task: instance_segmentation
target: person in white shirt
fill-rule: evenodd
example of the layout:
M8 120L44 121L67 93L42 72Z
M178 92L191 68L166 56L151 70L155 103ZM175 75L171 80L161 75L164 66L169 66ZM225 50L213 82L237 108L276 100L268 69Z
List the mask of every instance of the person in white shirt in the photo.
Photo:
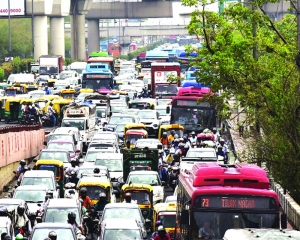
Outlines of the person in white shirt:
M20 232L20 228L24 228L22 227L26 226L27 222L28 222L28 218L26 214L25 213L25 207L24 205L20 205L17 207L16 220L14 226L15 230L14 228L15 235L19 234Z
M126 193L124 199L125 200L121 203L128 203L135 204L138 203L134 200L132 200L132 198L131 193Z

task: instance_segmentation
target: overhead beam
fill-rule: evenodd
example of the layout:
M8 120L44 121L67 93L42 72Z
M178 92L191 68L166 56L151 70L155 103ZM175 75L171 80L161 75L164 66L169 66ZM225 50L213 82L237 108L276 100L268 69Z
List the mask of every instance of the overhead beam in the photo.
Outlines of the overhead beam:
M100 2L102 3L97 2L93 2L91 8L86 15L86 19L116 19L139 18L162 18L173 17L172 2L168 1L151 1L147 2Z

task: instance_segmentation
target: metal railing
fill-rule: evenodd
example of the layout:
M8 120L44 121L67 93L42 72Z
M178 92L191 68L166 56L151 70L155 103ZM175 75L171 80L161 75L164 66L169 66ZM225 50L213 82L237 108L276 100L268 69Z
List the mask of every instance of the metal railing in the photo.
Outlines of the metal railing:
M0 134L6 134L4 133L14 132L29 131L38 130L42 128L42 126L40 125L20 125L16 126L12 126L0 127Z

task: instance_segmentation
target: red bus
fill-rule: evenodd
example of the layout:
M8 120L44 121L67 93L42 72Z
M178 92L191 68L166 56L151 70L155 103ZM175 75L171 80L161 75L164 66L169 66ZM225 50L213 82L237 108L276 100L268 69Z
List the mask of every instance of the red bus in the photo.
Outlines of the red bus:
M109 49L109 54L113 56L113 57L117 57L121 55L122 50L122 46L121 48L120 44L116 43L112 44L110 44Z
M203 91L198 89L188 89L188 93L185 88L180 88L177 96L176 96L172 99L171 108L167 106L167 113L171 112L170 124L179 124L184 126L184 132L188 134L193 131L197 133L201 132L207 128L211 130L215 127L217 127L218 120L215 105L206 101L202 101L203 94L207 94L206 88L203 88ZM179 94L182 96L178 96Z
M216 163L199 163L194 165L192 170L186 173L180 172L177 195L177 202L176 239L187 240L204 239L202 235L210 229L209 234L211 238L206 239L223 239L224 234L228 229L239 228L279 228L280 208L279 200L277 195L274 191L270 190L270 183L265 171L256 165L250 164L220 165ZM287 216L282 215L282 219Z

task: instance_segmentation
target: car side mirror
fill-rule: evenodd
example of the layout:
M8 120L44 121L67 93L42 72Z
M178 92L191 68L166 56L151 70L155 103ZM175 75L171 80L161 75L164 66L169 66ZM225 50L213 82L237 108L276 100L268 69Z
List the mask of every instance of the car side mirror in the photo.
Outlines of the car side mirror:
M44 141L44 145L46 146L47 145L47 141Z
M166 111L167 114L171 113L170 112L170 106L167 106Z
M160 185L165 186L165 182L164 181L160 182L163 184Z
M57 90L57 87L54 87L53 90Z

